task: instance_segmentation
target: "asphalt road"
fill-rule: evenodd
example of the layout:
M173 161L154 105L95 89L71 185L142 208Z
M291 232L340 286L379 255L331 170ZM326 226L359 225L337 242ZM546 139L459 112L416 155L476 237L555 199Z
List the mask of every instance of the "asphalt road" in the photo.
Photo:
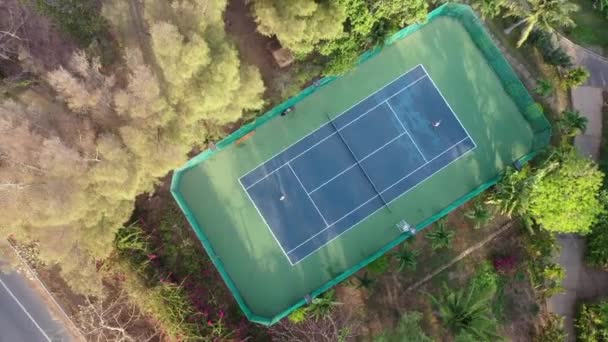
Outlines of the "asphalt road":
M29 287L27 282L20 273L4 274L0 272L0 342L62 342L71 340L65 327L58 321L53 319L46 305L38 294Z

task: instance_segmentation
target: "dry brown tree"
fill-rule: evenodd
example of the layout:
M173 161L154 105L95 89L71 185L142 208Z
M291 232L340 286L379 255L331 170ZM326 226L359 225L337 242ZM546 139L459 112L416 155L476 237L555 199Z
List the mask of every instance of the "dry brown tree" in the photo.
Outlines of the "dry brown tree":
M21 37L20 32L26 20L26 14L22 11L15 12L15 10L7 7L2 6L0 9L0 59L7 60L15 60L18 56L20 43L24 40Z
M75 319L76 323L88 341L107 342L136 342L156 341L160 339L160 333L146 318L137 307L130 303L125 292L120 290L109 296L103 300L95 299L89 296L85 298L86 305L81 305Z
M340 308L336 308L331 314L317 318L310 316L304 321L297 323L292 322L288 319L283 320L269 330L273 341L290 342L307 342L311 341L320 342L352 341L358 336L361 320L360 316L356 311Z

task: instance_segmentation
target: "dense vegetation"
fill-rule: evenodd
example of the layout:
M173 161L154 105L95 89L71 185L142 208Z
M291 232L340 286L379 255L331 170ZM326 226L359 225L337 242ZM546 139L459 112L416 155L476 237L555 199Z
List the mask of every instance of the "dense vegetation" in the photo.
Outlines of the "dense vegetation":
M312 0L300 1L255 0L253 7L260 32L267 35L275 35L284 46L290 49L302 58L313 52L326 57L326 65L324 74L342 74L352 67L361 53L367 49L383 44L384 39L405 25L425 21L428 7L427 2L419 0L389 0L380 2L369 0L340 0L332 2L320 2Z
M18 97L1 99L0 106L1 155L0 174L6 182L0 202L5 211L0 220L0 228L4 233L40 241L43 259L61 261L65 276L75 288L85 293L99 289L100 278L95 276L95 261L109 256L116 230L132 215L135 197L140 193L152 191L158 179L187 160L187 153L218 126L238 119L244 110L259 108L263 103L260 96L264 89L260 76L255 68L240 63L236 49L227 40L223 30L222 11L226 3L219 1L209 8L209 1L187 2L149 15L151 44L160 69L158 74L146 64L139 49L128 47L124 50L124 71L120 74L104 72L98 59L77 51L68 64L40 75L41 80L47 83L57 96L48 99L33 91ZM65 2L63 6L72 6L72 2Z
M603 341L608 340L608 301L603 301L598 303L585 303L580 306L578 316L576 320L577 336L577 340L582 342Z

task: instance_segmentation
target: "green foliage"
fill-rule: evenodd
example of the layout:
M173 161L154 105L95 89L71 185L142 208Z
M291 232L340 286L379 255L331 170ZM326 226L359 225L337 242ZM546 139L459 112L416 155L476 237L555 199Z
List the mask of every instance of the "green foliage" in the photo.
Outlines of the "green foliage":
M379 275L384 273L389 270L390 264L390 260L387 254L381 256L372 262L367 266L367 270L371 273L377 275Z
M533 342L548 342L567 341L567 334L563 326L564 318L560 316L550 313L545 322L540 332L534 337Z
M572 61L570 57L561 47L554 38L552 33L541 30L534 30L526 42L536 47L543 57L546 64L564 68L570 68L572 65Z
M354 285L358 288L364 288L368 290L369 291L371 291L376 283L376 279L369 276L368 272L364 272L363 276L361 276L355 275L354 279L356 279L356 283Z
M509 167L506 170L500 182L496 184L493 191L486 202L495 206L500 214L510 217L514 215L526 217L529 204L529 194L534 186L538 181L538 177L533 177L533 172L530 166L527 165L519 171Z
M577 333L577 341L585 342L608 341L608 300L593 304L581 304L575 324Z
M482 341L495 341L504 339L498 333L498 323L491 310L491 304L496 292L496 285L489 281L483 280L484 281L473 282L466 288L453 289L444 284L444 289L439 297L428 295L439 314L444 324L455 336L457 341L471 340Z
M398 270L401 271L406 270L413 271L416 269L417 261L416 259L419 254L417 251L409 249L408 244L404 243L399 251L394 253L393 256L398 262Z
M495 294L490 304L493 316L498 319L502 319L504 316L504 282L491 263L486 261L479 265L476 272L471 281L471 285L480 289L495 289Z
M556 241L555 234L549 231L540 229L530 235L526 238L527 244L526 248L529 256L529 260L526 264L530 280L538 296L542 298L546 298L563 291L561 284L565 274L563 269L559 265L554 262L554 257L559 251L559 246Z
M57 0L53 1L41 0L32 0L39 11L55 20L63 30L75 38L78 42L84 46L88 46L97 38L103 34L104 27L105 23L103 17L99 15L96 1L92 0Z
M473 204L473 208L472 208L463 214L472 222L475 229L479 229L492 220L493 216L491 211L486 206L483 201L478 200Z
M346 11L346 19L344 23L344 35L337 39L325 41L320 44L318 51L323 55L328 57L328 64L324 74L329 75L337 75L342 74L352 68L360 55L369 48L383 45L386 38L400 28L412 23L425 22L428 8L427 2L422 0L387 0L383 1L365 0L337 0Z
M373 339L374 342L432 342L433 340L425 334L420 325L420 321L422 318L422 314L418 312L408 312L403 314L395 329L385 331Z
M455 234L455 231L447 226L447 219L442 219L437 221L432 231L428 233L425 237L430 241L432 250L437 250L450 247L453 238Z
M521 24L526 24L517 43L518 47L522 45L528 38L533 30L537 29L550 32L557 28L564 28L576 26L574 22L571 18L571 13L576 11L580 8L567 0L527 0L523 1L517 1L507 2L507 15L521 19L516 25Z
M289 321L295 324L298 324L306 320L308 316L308 308L306 307L301 307L291 313L288 317Z
M115 236L114 243L116 250L120 253L125 253L136 252L142 255L151 253L150 247L146 236L141 228L135 223L134 223L118 230Z
M594 226L590 234L586 238L585 260L588 265L608 270L608 217L606 213L604 213L599 216L598 221Z
M579 86L586 82L590 75L587 69L583 67L579 67L568 70L564 75L563 73L561 81L561 86L563 89L567 89Z
M547 264L542 271L542 276L544 280L544 293L546 297L549 297L556 294L560 293L564 291L564 289L561 285L565 277L566 273L564 268L558 264L552 263Z
M543 97L547 97L551 96L554 92L555 88L552 82L548 80L540 79L539 78L537 87L533 89L534 92L539 95Z
M335 290L331 289L320 296L313 299L311 304L306 308L311 316L318 320L329 316L333 311L335 307L342 304L342 303L335 301Z
M324 40L332 40L341 37L343 33L343 23L345 19L345 9L340 2L320 2L312 0L254 0L253 9L259 31L263 34L269 36L275 35L284 47L286 47L295 53L302 56L312 52L319 43Z
M148 262L148 252L153 249L145 237L145 232L136 224L119 229L115 241L115 247L118 253L118 258L113 260L108 265L108 272L120 272L124 279L123 286L131 302L138 306L140 310L154 318L159 323L161 330L171 338L187 340L196 339L201 333L196 324L190 323L191 318L195 316L195 311L186 294L181 286L167 282L160 282L156 279L158 275Z
M494 18L500 15L505 4L505 0L477 0L473 2L472 7L480 13L483 19L489 19Z
M577 135L582 134L585 132L588 123L588 119L580 114L580 112L575 110L564 110L561 114L560 118L558 119L557 124L562 134L567 137L573 137Z
M531 218L543 228L554 232L565 233L576 233L585 234L589 233L599 214L605 210L600 197L600 191L604 175L593 162L581 156L572 148L567 148L557 153L555 158L560 166L536 182L529 194L529 206L528 211Z

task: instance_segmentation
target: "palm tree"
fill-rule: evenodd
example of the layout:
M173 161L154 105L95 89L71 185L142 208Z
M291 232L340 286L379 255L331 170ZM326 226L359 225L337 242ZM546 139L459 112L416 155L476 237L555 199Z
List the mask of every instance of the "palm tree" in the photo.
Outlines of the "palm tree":
M322 319L329 316L333 311L336 306L343 304L334 300L335 291L333 289L328 291L322 295L318 297L313 299L309 307L309 313L316 319Z
M539 95L543 97L547 97L553 94L554 90L554 86L549 80L539 79L538 84L536 88L534 88L534 92Z
M437 310L439 315L446 326L456 337L456 341L496 341L504 339L497 333L498 327L498 323L492 313L491 301L492 301L496 292L496 286L476 286L472 284L467 288L460 288L453 290L445 284L443 292L439 297L435 297L427 293Z
M368 272L366 272L361 276L355 275L355 279L357 279L356 289L364 288L369 291L371 291L376 282L376 279L369 276Z
M398 271L402 271L405 269L412 271L416 269L417 262L416 259L419 253L413 250L409 250L408 246L404 243L400 251L396 252L393 256L398 262Z
M468 219L472 221L475 229L479 229L480 228L491 220L493 215L491 211L486 207L482 201L476 201L472 209L468 211L464 214Z
M520 20L505 30L505 34L510 34L514 29L524 24L526 24L517 43L518 48L526 41L533 29L535 28L549 32L553 31L555 27L574 27L575 23L570 17L570 13L579 10L578 5L571 3L567 0L517 0L507 2L508 15L519 18Z
M577 135L585 132L587 126L588 120L587 118L581 115L579 111L573 110L566 110L562 112L562 116L558 121L558 126L563 135L569 137L573 137Z
M436 222L436 228L427 234L426 238L430 240L432 250L436 250L449 247L455 234L453 230L447 227L446 219L443 219Z

